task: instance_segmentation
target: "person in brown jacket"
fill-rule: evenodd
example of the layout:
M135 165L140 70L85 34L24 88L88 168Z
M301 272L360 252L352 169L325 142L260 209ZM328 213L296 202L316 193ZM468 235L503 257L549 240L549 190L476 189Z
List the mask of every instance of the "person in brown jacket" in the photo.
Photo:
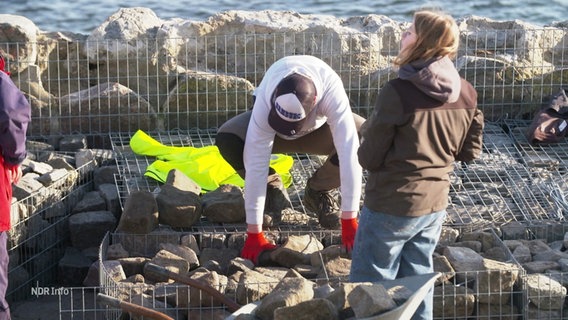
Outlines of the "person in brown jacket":
M358 151L359 163L368 173L363 206L359 219L359 228L355 238L350 276L352 282L379 281L429 273L433 272L433 255L446 215L450 185L450 177L455 161L471 161L480 155L482 147L483 113L477 108L477 94L472 85L461 77L451 60L457 52L459 40L459 31L453 17L440 12L422 10L415 13L412 25L402 36L401 49L394 62L399 77L386 83L379 93L373 113L362 129L362 140ZM433 319L433 297L432 289L416 311L413 319Z

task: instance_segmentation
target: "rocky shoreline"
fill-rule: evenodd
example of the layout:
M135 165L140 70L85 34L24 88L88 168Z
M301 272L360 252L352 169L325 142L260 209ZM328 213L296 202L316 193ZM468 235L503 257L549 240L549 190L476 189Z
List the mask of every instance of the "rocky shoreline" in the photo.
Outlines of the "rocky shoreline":
M371 108L377 89L394 75L389 61L397 54L401 34L408 26L408 22L400 22L381 15L358 16L345 19L328 16L304 15L292 12L262 11L256 12L230 11L217 14L204 21L194 21L179 19L162 20L148 8L130 8L119 10L88 35L60 32L42 32L28 19L22 16L0 15L0 43L8 58L8 66L17 85L25 92L32 103L34 120L29 133L34 136L57 135L79 132L84 134L179 129L198 128L214 128L231 116L250 107L250 98L266 67L279 57L292 54L311 54L321 57L335 68L344 80L355 111L366 116ZM472 16L460 20L461 45L456 64L462 75L479 90L479 103L490 120L525 117L541 105L542 99L560 88L567 63L564 53L567 34L566 21L542 27L520 21L494 21L481 17Z
M127 246L127 240L110 244L111 254L98 261L98 248L106 232L114 232L122 219L132 219L122 225L135 225L146 241L171 232L159 219L162 214L173 225L197 220L206 208L195 185L174 171L165 188L134 193L122 212L117 181L125 179L118 170L116 161L125 161L112 148L108 135L129 134L139 130L151 132L215 128L231 116L250 108L250 98L266 67L279 57L291 54L313 54L321 57L336 69L345 82L354 110L365 116L371 110L377 90L394 75L389 62L398 51L398 40L408 24L377 15L344 19L287 12L264 11L256 12L233 11L220 13L202 22L179 19L162 20L146 7L119 10L88 35L59 32L44 33L25 17L0 14L0 47L8 56L8 66L15 82L30 100L33 109L30 142L31 158L25 163L26 175L15 188L15 217L12 237L10 284L26 292L36 271L56 267L58 284L65 286L98 286L98 275L104 271L127 291L134 291L142 301L163 284L144 273L144 266L148 261L179 270L197 278L212 279L211 285L244 303L268 294L285 275L302 276L307 281L322 278L321 263L311 255L324 250L325 259L335 262L324 269L338 272L332 276L345 276L350 259L337 253L338 237L315 239L322 245L312 252L285 252L277 268L259 271L237 257L244 240L242 234L201 234L199 239L177 237L175 241L137 242L135 247L158 249L143 255ZM566 22L540 27L517 21L494 21L481 17L469 17L459 21L462 43L456 65L464 77L474 84L479 94L479 103L496 132L502 119L527 120L548 95L558 91L566 78L568 31ZM444 272L444 290L454 289L453 294L438 293L439 305L453 305L452 310L438 310L443 313L456 312L463 316L494 314L495 305L513 319L523 311L502 296L523 295L514 287L524 276L524 269L536 274L564 270L563 258L564 246L527 243L507 243L509 253L501 246L489 253L491 235L482 232L464 233L449 230L450 234L439 251L439 271ZM468 203L467 192L492 184L494 191L477 202L483 202L505 191L504 166L521 171L520 162L530 167L531 175L547 177L564 164L541 159L539 164L518 160L491 149L480 162L472 165L454 183L459 191L452 195L465 203L465 212L481 206L477 203ZM533 288L538 312L559 313L567 291L555 284ZM489 284L494 273L484 271L503 268L496 274L506 287L487 289L488 297L461 285L456 278L479 270ZM221 211L239 207L239 190L230 188L216 196L214 203L223 203ZM503 207L516 201L509 193L506 201L494 200L502 206L483 208L487 220L504 215ZM497 149L517 145L510 137L488 134ZM270 291L259 292L246 286L259 282L267 274L272 275ZM53 248L46 246L63 235L70 241ZM479 176L480 171L498 177L498 185ZM290 237L274 234L273 239L285 246ZM161 208L151 201L158 197L171 206ZM537 250L548 252L532 263ZM531 188L547 182L531 180ZM453 254L465 260L446 261ZM465 216L464 212L452 213L456 219ZM510 256L527 260L511 263ZM459 234L461 249L454 249ZM243 296L237 297L237 288L243 288ZM25 256L47 251L47 255ZM233 199L225 204L223 197ZM472 260L477 269L470 269Z

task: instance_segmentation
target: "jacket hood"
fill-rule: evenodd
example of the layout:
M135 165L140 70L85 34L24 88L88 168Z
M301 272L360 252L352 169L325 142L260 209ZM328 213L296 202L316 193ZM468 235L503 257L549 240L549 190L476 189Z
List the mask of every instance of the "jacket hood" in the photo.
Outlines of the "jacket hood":
M439 101L446 103L451 103L457 101L459 97L461 89L461 83L459 74L451 60L447 56L431 59L426 61L422 60L417 61L401 66L399 70L399 78L410 81L420 90L429 96Z

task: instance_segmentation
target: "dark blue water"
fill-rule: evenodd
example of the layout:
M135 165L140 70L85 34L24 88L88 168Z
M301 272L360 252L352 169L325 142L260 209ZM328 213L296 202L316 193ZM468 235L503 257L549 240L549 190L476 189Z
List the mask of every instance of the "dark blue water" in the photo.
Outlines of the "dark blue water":
M160 19L179 18L202 21L219 12L229 10L290 10L306 14L324 14L344 18L374 13L388 16L398 21L410 21L413 11L421 7L438 7L458 18L470 15L482 16L497 20L521 20L541 26L548 25L556 21L568 21L568 0L466 0L454 1L376 0L306 0L296 1L234 0L207 1L199 0L176 1L150 0L117 1L113 0L47 0L43 1L31 0L0 0L4 5L0 13L21 15L31 19L42 31L68 31L87 34L100 25L111 15L122 7L144 7L152 9Z

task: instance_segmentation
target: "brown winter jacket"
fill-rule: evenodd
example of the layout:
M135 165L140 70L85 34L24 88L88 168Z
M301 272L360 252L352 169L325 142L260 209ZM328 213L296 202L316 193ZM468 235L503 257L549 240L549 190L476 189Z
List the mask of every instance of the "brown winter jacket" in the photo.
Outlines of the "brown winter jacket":
M409 76L407 81L400 78L389 81L381 90L377 99L375 110L363 129L361 146L358 151L359 162L368 172L364 203L370 210L400 216L420 216L447 208L450 183L449 174L453 169L454 161L471 161L480 155L482 146L483 114L476 107L477 93L470 83L460 78L451 64L449 68L453 69L445 82L436 83L445 75L430 76L439 72L446 73L448 69L447 62L432 66L426 73L417 72L417 76Z

